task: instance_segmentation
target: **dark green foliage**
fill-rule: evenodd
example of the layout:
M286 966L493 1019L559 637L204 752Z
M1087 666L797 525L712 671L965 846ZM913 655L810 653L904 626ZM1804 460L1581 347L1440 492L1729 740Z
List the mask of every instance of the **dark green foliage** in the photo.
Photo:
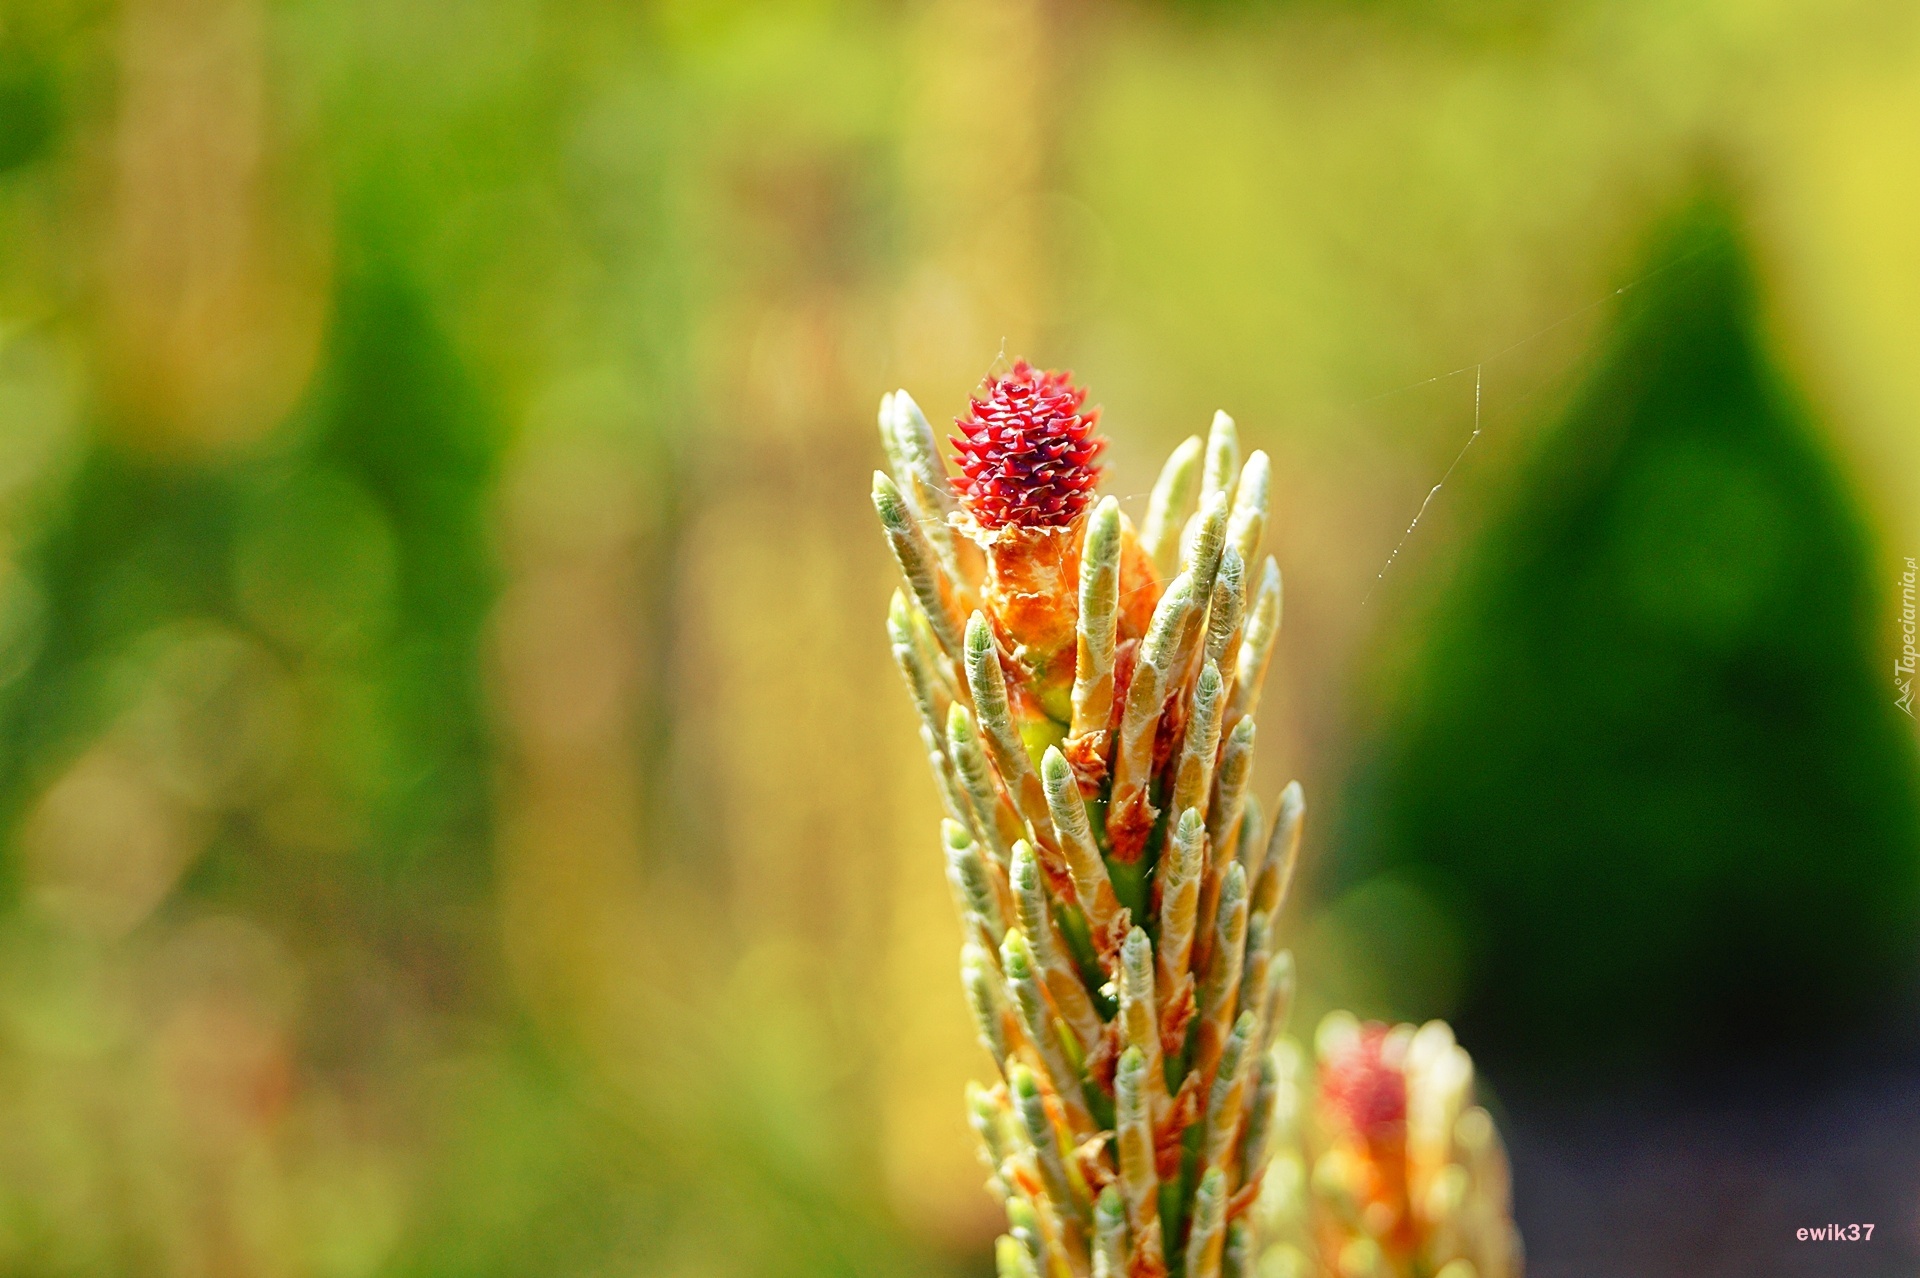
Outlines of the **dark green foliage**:
M478 659L480 629L493 595L482 512L495 446L463 371L401 271L373 264L346 274L319 390L286 432L287 442L235 461L159 458L120 444L104 428L28 564L43 599L44 631L37 658L0 702L0 799L11 816L81 747L122 711L113 670L155 629L209 620L261 641L303 691L301 739L319 755L297 765L328 770L318 788L365 833L358 849L362 864L381 881L409 880L412 890L470 896L485 881L486 761ZM208 890L260 888L294 868L261 860L269 845L248 836L243 811L191 880Z
M1387 865L1457 890L1477 935L1463 1033L1481 1052L1574 1061L1686 1058L1857 1029L1911 976L1920 939L1920 805L1914 757L1875 654L1883 591L1860 513L1763 345L1744 249L1724 210L1700 207L1653 259L1681 263L1636 289L1609 353L1523 478L1518 503L1487 527L1456 591L1433 620L1419 674L1395 711L1379 776L1380 854Z
M401 269L377 255L353 265L340 288L329 371L318 397L319 453L364 488L392 533L394 610L404 623L374 660L385 709L409 763L393 774L378 817L395 870L416 859L469 884L484 868L486 764L478 638L495 589L484 521L498 439L482 403L423 298Z
M16 38L5 38L12 33L0 33L0 175L5 175L40 158L56 140L60 124L61 107L56 76L44 55Z

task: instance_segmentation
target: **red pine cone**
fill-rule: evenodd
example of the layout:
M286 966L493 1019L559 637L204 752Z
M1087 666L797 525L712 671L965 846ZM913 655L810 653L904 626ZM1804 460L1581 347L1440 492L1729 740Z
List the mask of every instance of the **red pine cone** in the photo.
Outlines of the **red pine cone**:
M1407 1085L1404 1071L1382 1058L1388 1030L1384 1025L1367 1024L1358 1041L1322 1064L1321 1093L1330 1112L1340 1115L1357 1134L1372 1142L1382 1141L1402 1129L1407 1114Z
M1072 384L1069 372L1039 371L1022 359L1006 374L987 382L985 399L971 399L969 415L955 420L963 435L952 438L962 473L953 483L963 505L983 527L1058 527L1070 524L1089 504L1102 469L1093 461L1107 441L1093 434L1100 410L1080 411L1087 391Z

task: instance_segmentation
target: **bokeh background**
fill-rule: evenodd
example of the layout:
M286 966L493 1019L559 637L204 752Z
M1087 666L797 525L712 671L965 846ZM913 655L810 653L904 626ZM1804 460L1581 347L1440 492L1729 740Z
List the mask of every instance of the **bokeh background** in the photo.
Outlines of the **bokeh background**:
M939 421L1004 357L1073 367L1106 407L1110 486L1137 516L1161 456L1223 406L1277 463L1273 550L1287 575L1287 617L1263 721L1260 790L1307 784L1312 868L1288 922L1306 979L1301 1010L1456 1019L1512 1140L1536 1275L1912 1273L1920 1255L1920 763L1895 687L1901 573L1920 535L1920 11L1897 0L465 0L8 0L0 5L0 1273L69 1276L981 1275L995 1223L958 1100L976 1071L924 767L879 624L893 573L866 502L878 396L905 385ZM1877 1243L1842 1254L1790 1241L1794 1226L1876 1218Z

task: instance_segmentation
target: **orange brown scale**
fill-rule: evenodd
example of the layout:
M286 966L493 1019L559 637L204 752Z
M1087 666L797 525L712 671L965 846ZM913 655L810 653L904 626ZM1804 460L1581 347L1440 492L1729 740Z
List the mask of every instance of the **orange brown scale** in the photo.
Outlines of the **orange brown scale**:
M1194 980L1192 972L1182 974L1176 987L1165 994L1161 1015L1161 1035L1163 1052L1170 1058L1176 1057L1184 1050L1189 1027L1197 1011Z
M1012 666L1013 682L1029 694L1039 712L1062 723L1071 718L1071 691L1074 678L1079 564L1084 534L1085 517L1061 527L983 527L962 516L962 529L983 549L988 565L981 598L999 645Z
M1145 853L1150 836L1160 813L1150 802L1148 788L1143 786L1108 811L1107 828L1112 860L1128 864L1138 862Z
M1185 1075L1179 1088L1168 1104L1166 1115L1154 1127L1156 1171L1161 1180L1171 1180L1179 1175L1185 1153L1183 1139L1186 1132L1200 1117L1202 1081L1197 1072L1190 1072Z
M1150 625L1154 609L1165 587L1150 557L1140 543L1131 525L1123 521L1122 528L1118 607L1119 611L1119 636L1123 639L1144 637Z
M1226 1212L1226 1219L1230 1221L1239 1218L1252 1208L1258 1199L1263 1185L1266 1170L1263 1166L1250 1180L1235 1192L1229 1200Z

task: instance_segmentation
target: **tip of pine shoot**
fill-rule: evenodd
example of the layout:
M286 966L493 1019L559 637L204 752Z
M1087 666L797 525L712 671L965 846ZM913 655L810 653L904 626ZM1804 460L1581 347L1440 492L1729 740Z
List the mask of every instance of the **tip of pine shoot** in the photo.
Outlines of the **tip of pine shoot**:
M873 501L882 518L890 523L906 517L906 508L904 498L894 480L883 471L875 470L871 489Z
M1246 883L1245 868L1237 861L1230 863L1221 881L1218 900L1220 910L1224 913L1231 906L1241 903L1246 895Z
M983 656L992 648L992 636L990 627L984 615L977 610L970 615L966 627L964 640L966 653L971 657Z
M1282 820L1296 817L1304 811L1304 794L1300 783L1296 780L1290 782L1283 790L1280 802Z
M1034 958L1031 946L1019 928L1009 928L1002 943L1002 965L1009 979L1020 980L1028 979L1033 974Z

